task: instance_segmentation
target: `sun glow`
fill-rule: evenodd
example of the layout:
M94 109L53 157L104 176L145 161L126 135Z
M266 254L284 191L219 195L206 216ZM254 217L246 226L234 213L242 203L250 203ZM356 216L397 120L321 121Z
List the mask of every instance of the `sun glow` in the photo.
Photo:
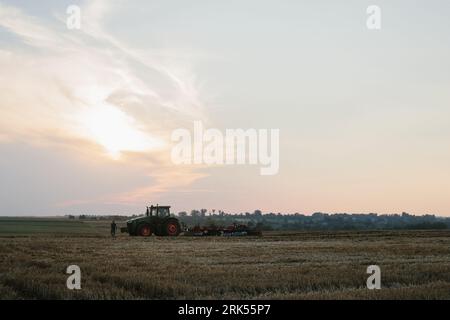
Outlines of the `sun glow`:
M110 156L115 159L119 159L122 151L131 151L140 152L150 150L161 147L163 144L160 139L150 136L149 134L138 128L135 120L124 112L116 107L109 104L105 103L84 111L80 116L80 120L89 138L104 147Z

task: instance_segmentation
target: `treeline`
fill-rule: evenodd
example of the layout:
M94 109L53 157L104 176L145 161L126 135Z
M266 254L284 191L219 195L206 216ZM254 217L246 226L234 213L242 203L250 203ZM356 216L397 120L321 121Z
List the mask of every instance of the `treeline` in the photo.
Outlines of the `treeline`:
M401 214L385 214L379 215L375 213L361 214L336 213L332 214L317 212L311 215L306 215L298 213L293 214L271 213L262 213L261 210L256 210L252 213L226 213L220 210L216 212L215 210L209 211L205 209L193 210L188 213L184 211L180 212L176 215L184 226L192 227L195 226L216 226L225 227L234 224L244 224L250 227L264 231L277 230L351 230L396 229L445 229L450 228L450 218L436 216L431 214L419 215L414 215L404 212ZM83 214L78 216L72 215L66 215L69 219L92 220L110 220L123 221L138 216Z
M311 215L306 215L298 213L293 214L267 213L263 214L260 210L256 210L252 213L229 214L222 211L216 212L209 212L205 209L200 210L192 210L189 214L185 212L178 213L179 219L185 224L189 226L198 225L205 225L226 226L234 223L243 224L266 231L271 230L357 230L380 229L446 229L450 227L450 218L439 217L431 214L421 215L412 215L404 212L401 214L387 214L379 215L375 213L365 214L358 214L338 213L332 214L317 212Z

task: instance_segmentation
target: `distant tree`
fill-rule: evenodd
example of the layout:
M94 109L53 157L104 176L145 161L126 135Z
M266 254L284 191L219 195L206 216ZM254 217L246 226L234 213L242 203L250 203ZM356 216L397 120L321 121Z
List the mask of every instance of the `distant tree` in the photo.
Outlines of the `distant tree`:
M195 210L191 210L191 216L193 217L197 217L201 214L200 213L199 211L194 209Z

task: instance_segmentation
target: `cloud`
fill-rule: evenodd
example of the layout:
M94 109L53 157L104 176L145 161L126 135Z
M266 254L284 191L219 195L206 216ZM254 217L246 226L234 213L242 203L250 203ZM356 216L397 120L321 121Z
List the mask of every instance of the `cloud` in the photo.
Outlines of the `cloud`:
M81 152L87 158L96 158L111 161L117 158L141 169L144 174L149 176L153 184L146 187L137 187L122 194L107 194L97 199L67 199L60 203L104 201L108 202L115 201L127 203L142 201L151 194L162 193L177 187L189 184L203 176L189 169L174 169L169 159L161 154L169 154L167 142L171 131L188 121L206 118L195 76L188 65L180 68L166 58L131 48L123 42L109 34L101 22L115 11L109 1L89 1L81 8L84 19L81 30L68 30L60 14L53 22L45 22L27 14L18 8L0 4L0 27L8 31L14 38L14 42L6 43L0 51L0 142L24 142L33 146L51 148L64 146L66 152Z
M55 32L41 25L39 21L35 18L24 14L20 9L10 6L5 5L0 3L0 25L19 37L24 42L33 47L39 47L44 48L57 47L64 44Z

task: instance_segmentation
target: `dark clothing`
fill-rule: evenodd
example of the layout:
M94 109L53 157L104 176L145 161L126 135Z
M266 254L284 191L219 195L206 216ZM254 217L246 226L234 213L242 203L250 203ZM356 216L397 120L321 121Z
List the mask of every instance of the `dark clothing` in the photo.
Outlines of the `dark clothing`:
M117 229L117 225L113 222L112 224L111 222L111 234L114 238L115 236L115 234Z

